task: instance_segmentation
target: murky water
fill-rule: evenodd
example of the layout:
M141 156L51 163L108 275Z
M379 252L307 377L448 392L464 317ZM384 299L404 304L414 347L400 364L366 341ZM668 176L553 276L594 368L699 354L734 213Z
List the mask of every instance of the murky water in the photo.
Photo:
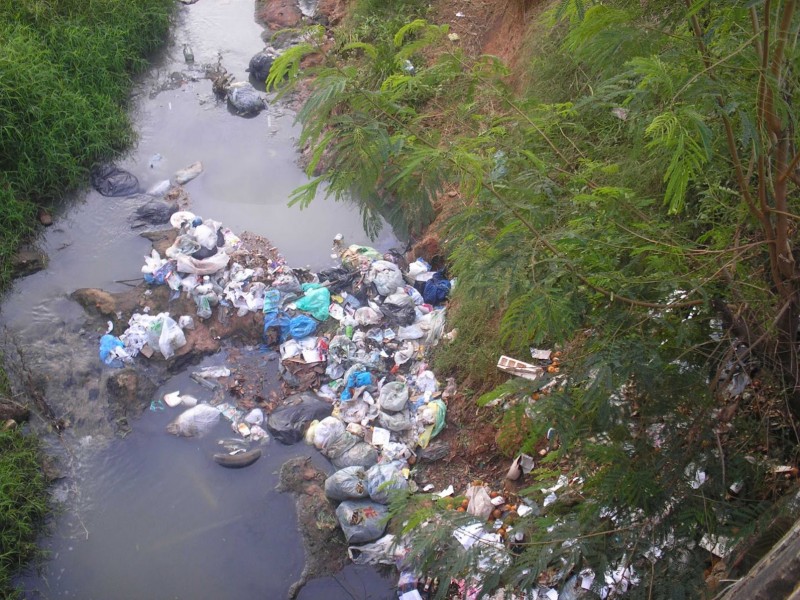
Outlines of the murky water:
M224 420L204 438L172 438L163 428L180 410L148 411L131 424L132 433L123 439L117 438L104 385L110 371L97 360L98 333L91 328L83 311L68 295L79 287L97 287L117 292L125 287L120 281L141 278L140 268L149 245L128 222L136 203L87 192L65 201L39 242L51 259L48 269L16 282L0 305L0 324L6 331L4 351L23 363L57 415L70 425L61 439L47 438L53 453L59 456L66 477L53 487L64 508L53 520L49 536L41 543L52 557L20 581L28 598L283 598L302 570L303 550L298 537L292 497L274 492L279 465L292 455L317 453L303 445L287 448L271 441L259 462L243 470L225 470L211 461L220 439L233 436ZM304 211L286 206L290 191L307 180L295 160L293 115L274 107L251 119L236 117L212 96L210 82L203 79L203 64L218 61L241 80L250 56L261 49L260 27L253 21L253 0L205 0L180 8L173 41L153 73L141 83L135 108L140 144L118 164L137 175L144 190L198 159L206 171L187 185L192 212L221 221L236 232L247 230L269 237L294 266L328 266L331 240L339 232L350 242L368 243L356 206L319 199ZM391 598L390 583L368 568L350 566L342 574L310 583L300 598ZM204 391L182 372L163 384L154 397L178 389L204 400ZM153 93L175 71L187 82L175 89ZM183 44L191 45L196 66L183 63ZM384 250L395 243L389 231L373 245ZM206 359L208 364L225 361L222 354ZM150 166L154 154L163 157Z

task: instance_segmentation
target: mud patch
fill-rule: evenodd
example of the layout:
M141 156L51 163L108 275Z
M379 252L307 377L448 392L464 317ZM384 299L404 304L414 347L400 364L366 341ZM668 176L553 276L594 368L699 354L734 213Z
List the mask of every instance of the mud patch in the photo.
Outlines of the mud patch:
M298 457L289 460L281 466L279 483L277 490L281 492L290 492L296 495L296 506L299 532L303 541L306 560L300 579L292 585L289 591L289 598L295 598L303 586L311 579L332 575L340 571L346 564L347 548L341 531L338 526L333 506L324 493L323 487L327 475L311 463L310 458Z

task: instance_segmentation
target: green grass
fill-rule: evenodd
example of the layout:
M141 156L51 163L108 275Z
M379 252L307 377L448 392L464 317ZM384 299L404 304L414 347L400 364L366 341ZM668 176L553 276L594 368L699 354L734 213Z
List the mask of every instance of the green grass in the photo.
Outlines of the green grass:
M17 595L11 584L12 577L25 563L37 554L36 536L48 508L47 499L47 484L40 467L40 449L36 438L30 435L24 435L17 430L0 431L0 596L5 598Z
M130 145L135 137L125 109L133 76L146 67L148 55L164 42L168 29L173 2L167 0L0 0L0 289L7 284L11 276L9 259L22 241L30 235L37 206L45 205L57 197L86 183L89 170L94 163L109 160Z
M0 0L0 291L8 285L12 275L10 260L19 246L33 234L37 208L87 183L91 165L112 159L133 142L134 134L126 110L133 77L147 66L147 57L165 41L174 4L173 0ZM0 432L0 597L15 597L10 578L37 552L35 536L47 509L46 485L39 463L39 447L35 437L14 431ZM0 395L9 395L6 375L0 371Z

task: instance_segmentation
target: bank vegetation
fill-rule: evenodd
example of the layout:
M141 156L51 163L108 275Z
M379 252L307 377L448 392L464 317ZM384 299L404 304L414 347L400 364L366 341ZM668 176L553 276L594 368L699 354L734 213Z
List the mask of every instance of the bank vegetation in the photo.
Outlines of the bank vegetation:
M268 82L280 88L310 74L313 91L300 112L301 143L311 146L310 183L295 192L294 201L305 205L322 186L331 196L358 196L367 226L378 227L382 216L413 237L432 225L443 241L451 275L457 279L449 317L458 334L436 357L437 371L456 375L497 426L520 433L516 449L538 457L531 487L522 493L540 502L561 476L567 483L554 504L517 525L527 536L512 562L481 575L488 589L500 584L528 588L543 579L563 582L584 568L637 574L630 597L671 598L714 596L720 579L739 577L794 521L798 455L800 274L796 252L800 150L795 114L800 16L795 0L555 1L529 28L527 53L513 72L496 56L467 56L446 26L429 23L424 4L397 1L389 8L363 0L330 44L319 27L275 63ZM476 557L464 560L446 526L420 537L419 560L443 578L476 570ZM535 381L499 378L495 365L501 353L530 361L530 346L561 350L560 365ZM431 518L444 525L452 518L411 500L399 503L395 510L416 511L411 527ZM322 57L313 68L302 71L301 60L312 53ZM712 569L722 576L706 583Z

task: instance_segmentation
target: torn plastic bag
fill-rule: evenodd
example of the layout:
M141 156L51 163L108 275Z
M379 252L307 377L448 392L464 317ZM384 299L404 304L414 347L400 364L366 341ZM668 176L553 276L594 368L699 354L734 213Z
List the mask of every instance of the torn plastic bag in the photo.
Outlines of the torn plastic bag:
M179 325L170 317L168 313L160 313L149 325L147 333L147 343L151 348L159 350L165 359L170 359L174 354L176 350L186 344L186 339Z
M345 427L344 423L335 417L330 416L321 420L315 429L314 433L313 444L318 450L323 451L327 449L331 443L345 431Z
M273 411L269 416L267 422L267 428L276 440L284 444L289 445L296 443L303 439L306 428L311 421L321 419L330 415L332 411L331 405L320 400L317 395L309 392L300 393L287 397L285 405Z
M405 326L412 325L416 319L415 305L413 299L407 293L392 293L386 298L381 306L381 311L390 324Z
M381 409L390 412L397 412L402 410L406 407L409 396L409 391L407 386L401 382L397 381L384 384L380 391L379 402Z
M351 359L356 350L355 344L348 337L341 335L336 335L330 342L328 352L329 361L337 363L341 363L347 360Z
M370 269L365 279L369 283L373 283L381 296L387 296L396 292L398 287L402 288L405 284L399 268L396 264L383 260L376 260L370 265Z
M396 336L398 340L418 340L426 336L419 324L412 324L408 326L403 326L399 327L398 331Z
M426 303L436 306L444 302L447 298L450 292L451 284L449 280L445 278L441 272L436 272L425 284L423 293L423 297Z
M369 496L366 486L366 470L360 466L352 466L337 471L327 478L324 485L325 494L329 498L337 501L359 499L365 498Z
M321 282L326 283L329 290L333 293L338 293L351 287L360 276L360 273L356 271L350 271L341 267L337 267L318 272L317 275Z
M276 289L267 289L264 294L263 311L264 313L277 312L281 306L281 292Z
M443 401L436 399L420 407L417 413L417 423L423 424L424 428L418 438L418 445L423 449L427 447L431 439L440 433L445 426L446 406Z
M374 502L363 500L343 501L336 510L337 519L343 531L348 544L357 543L371 542L381 537L386 529L388 518L388 508Z
M176 270L176 266L174 261L169 261L151 273L144 273L144 279L146 283L162 285L166 283L168 279Z
M220 413L218 409L207 404L199 404L183 412L166 427L167 432L183 437L200 436L211 430L219 420Z
M371 565L384 564L394 566L399 558L404 554L403 550L396 547L395 536L391 534L387 534L374 542L358 546L348 546L348 556L355 564L362 565Z
M403 411L391 414L381 411L378 415L378 421L381 426L395 432L405 431L411 429L412 425L408 410L403 410Z
M109 334L105 334L100 338L99 358L107 365L115 367L123 367L122 356L127 354L123 351L124 343L117 337Z
M406 341L402 346L395 351L394 356L394 362L398 365L403 365L413 358L417 353L419 345L416 341Z
M341 469L350 466L361 466L367 468L377 463L378 459L378 451L373 447L365 442L358 442L337 458L331 460L332 464L337 468Z
M392 462L373 465L367 472L367 490L371 499L382 504L388 504L394 494L408 489L408 482L400 471L400 462Z
M127 196L135 194L139 191L139 183L137 178L132 174L111 164L95 166L91 171L90 178L92 186L102 195L108 197L116 197Z
M329 309L331 302L331 297L329 289L318 284L303 284L302 287L305 296L294 302L298 310L309 313L316 319L322 322L326 321L329 315Z
M200 250L201 248L200 244L191 236L187 234L177 236L177 237L171 246L167 249L165 253L168 258L176 258L181 255L191 256Z
M284 294L293 293L299 293L303 291L299 281L290 268L284 268L274 275L272 286Z
M482 520L487 520L494 507L491 502L491 497L484 486L471 486L468 487L465 495L469 502L466 512Z
M379 312L370 307L366 306L357 309L354 317L358 325L363 326L367 326L380 324L384 316Z
M351 399L353 391L356 388L372 385L373 381L372 375L368 372L364 371L364 367L360 365L354 365L346 374L345 388L340 397L342 401L347 401Z
M179 273L190 273L200 275L210 275L218 272L226 267L230 258L225 252L218 252L214 255L205 259L199 260L189 256L181 254L176 257L177 265L177 269Z

